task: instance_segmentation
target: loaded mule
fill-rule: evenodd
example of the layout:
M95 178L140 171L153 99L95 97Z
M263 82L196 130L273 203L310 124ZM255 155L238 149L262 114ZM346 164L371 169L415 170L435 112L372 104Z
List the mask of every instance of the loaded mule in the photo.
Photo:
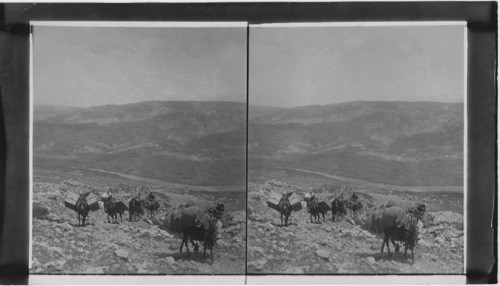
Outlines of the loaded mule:
M188 244L188 240L190 240L192 245L195 247L194 251L198 251L198 244L195 244L194 241L200 241L204 247L203 258L205 258L207 249L210 250L210 258L213 263L213 251L219 232L217 224L217 221L221 219L224 212L224 204L218 204L214 207L210 207L206 210L198 206L192 206L187 208L182 211L181 224L183 237L180 248L180 253L182 253L183 246L185 245L188 257L190 256Z

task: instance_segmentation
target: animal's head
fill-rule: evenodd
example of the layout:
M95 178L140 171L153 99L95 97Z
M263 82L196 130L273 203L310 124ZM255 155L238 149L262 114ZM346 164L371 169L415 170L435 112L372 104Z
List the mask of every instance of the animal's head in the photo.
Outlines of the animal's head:
M225 205L222 203L216 203L215 206L211 207L209 210L209 211L213 216L215 219L220 220L221 220L224 214L225 209Z
M76 203L76 208L81 211L83 211L88 208L88 203L87 205L86 197L84 195L80 195Z
M423 224L419 219L414 216L410 215L409 218L409 229L406 233L406 238L410 248L416 247L415 246L421 237L421 232L423 225Z
M419 204L417 208L418 211L423 213L424 212L426 211L426 208L425 204Z
M213 247L218 239L220 238L220 230L222 227L222 222L218 219L215 217L210 215L207 220L208 228L206 232L205 233L205 241L209 244L206 246L210 247Z
M283 210L286 210L291 207L290 202L288 196L284 195L283 195L280 200L278 204L278 207Z
M304 201L308 202L310 199L311 198L311 194L310 193L306 193L304 196Z

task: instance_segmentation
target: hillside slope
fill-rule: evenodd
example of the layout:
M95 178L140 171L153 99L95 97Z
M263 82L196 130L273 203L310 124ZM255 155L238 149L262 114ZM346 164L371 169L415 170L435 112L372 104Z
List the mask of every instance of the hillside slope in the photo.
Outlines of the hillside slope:
M67 113L53 115L34 122L34 165L40 167L46 166L60 168L73 167L106 170L174 182L201 185L243 185L245 180L245 129L246 107L245 103L223 102L163 102L153 101L133 104L100 106L80 109Z
M268 168L283 167L304 169L383 183L399 185L463 185L463 149L464 128L463 103L407 102L348 102L323 106L309 106L283 109L251 119L249 126L249 154L250 166L257 168Z

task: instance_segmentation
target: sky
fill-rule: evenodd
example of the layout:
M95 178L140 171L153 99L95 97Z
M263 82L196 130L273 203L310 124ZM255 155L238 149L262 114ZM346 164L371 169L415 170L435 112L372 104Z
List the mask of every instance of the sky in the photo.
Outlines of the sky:
M464 33L463 26L347 27L290 27L251 26L249 40L249 105L256 105L287 107L314 105L322 105L350 101L421 101L464 102Z
M35 105L52 105L85 107L110 104L123 104L154 100L180 100L229 101L246 102L247 27L183 27L80 27L34 26L33 61L33 99Z

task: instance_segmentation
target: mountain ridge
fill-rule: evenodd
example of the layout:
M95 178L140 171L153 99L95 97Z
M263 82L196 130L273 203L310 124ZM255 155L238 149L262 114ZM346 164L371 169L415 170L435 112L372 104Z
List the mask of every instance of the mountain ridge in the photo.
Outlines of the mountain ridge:
M167 102L151 101L133 104L98 106L58 115L34 122L33 145L35 166L46 166L61 168L76 166L80 168L94 168L179 183L206 185L240 185L244 183L244 170L246 104L234 102Z
M407 102L379 102L355 101L329 105L315 105L285 109L253 118L249 124L249 158L251 165L272 170L276 168L298 168L362 179L375 182L398 185L453 185L462 184L463 173L464 111L463 103Z

